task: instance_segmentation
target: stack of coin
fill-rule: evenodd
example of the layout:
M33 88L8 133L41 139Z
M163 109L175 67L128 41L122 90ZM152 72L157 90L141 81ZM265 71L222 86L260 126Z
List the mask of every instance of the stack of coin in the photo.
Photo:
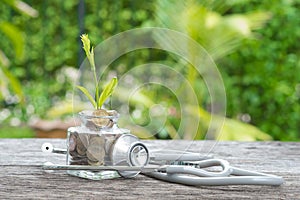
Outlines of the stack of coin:
M70 158L69 163L72 165L86 165L87 163L86 151L87 151L86 147L87 147L89 140L89 135L87 134L79 134L75 132L74 133L70 133L69 138L69 152Z
M98 131L104 128L112 128L115 122L114 118L117 118L117 112L115 111L107 111L103 109L99 109L94 111L91 114L92 117L88 117L90 118L85 120L85 126L91 130L95 130Z
M89 144L87 148L86 153L88 160L88 164L91 165L104 165L105 150L104 149L105 142L103 137L97 136L99 137L95 136L97 137L92 137L89 142Z
M107 111L103 109L98 109L93 112L93 115L97 117L95 119L94 117L91 121L97 126L102 128L103 127L107 127L109 125L110 119L108 118L104 118L106 117L110 116L109 115Z
M101 165L110 164L110 149L115 140L119 137L119 134L109 134L107 133L103 134L83 133L71 132L69 136L69 143L68 147L69 153L69 165Z

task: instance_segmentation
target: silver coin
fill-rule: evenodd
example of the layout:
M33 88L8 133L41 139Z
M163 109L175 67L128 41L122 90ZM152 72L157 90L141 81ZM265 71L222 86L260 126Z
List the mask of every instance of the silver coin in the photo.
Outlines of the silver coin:
M87 161L89 165L96 166L104 165L104 163L103 162L95 161L97 162L93 161L92 161L88 159L88 161Z
M112 145L115 141L117 138L118 135L119 137L119 134L105 134L105 151L108 155L110 151L110 149Z
M77 141L76 139L77 144L76 146L76 150L79 155L86 155L86 153L89 141L89 134L78 134Z
M106 110L102 109L98 109L100 110L95 110L93 113L94 117L95 115L96 117L92 119L92 121L96 126L101 127L105 127L109 125L110 119L108 118L96 118L98 117L102 117L109 116L109 114Z
M86 152L88 159L93 162L97 162L104 163L105 152L104 148L105 144L104 138L100 136L96 137L91 138L89 145Z
M75 150L76 146L76 140L77 140L75 135L74 134L70 134L69 139L69 151L71 151L71 152Z
M110 110L108 111L107 111L110 116L117 116L118 114L119 113L115 110Z
M71 165L87 165L88 164L88 160L86 157L85 159L75 160L70 160L69 163Z

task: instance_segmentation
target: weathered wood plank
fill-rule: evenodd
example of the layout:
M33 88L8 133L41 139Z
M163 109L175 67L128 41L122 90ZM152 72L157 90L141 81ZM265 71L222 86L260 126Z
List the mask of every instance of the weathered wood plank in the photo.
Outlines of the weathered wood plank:
M65 155L46 154L41 152L40 147L45 142L51 142L55 147L65 148L65 140L57 139L2 139L0 142L0 199L19 199L45 198L55 199L59 198L92 199L168 199L172 198L179 199L192 199L190 198L203 199L300 199L300 158L299 154L300 150L300 143L264 142L218 142L210 153L216 157L228 160L234 166L257 171L276 174L285 177L285 182L281 187L261 186L223 186L213 187L211 186L193 187L169 183L157 180L141 175L133 179L119 179L99 181L91 181L69 176L63 171L45 171L41 169L40 165L47 161L63 164L65 163ZM156 148L164 146L169 148L184 149L188 147L190 151L201 152L207 151L216 143L213 141L199 141L195 142L187 141L144 141L152 148ZM201 148L205 146L206 149Z

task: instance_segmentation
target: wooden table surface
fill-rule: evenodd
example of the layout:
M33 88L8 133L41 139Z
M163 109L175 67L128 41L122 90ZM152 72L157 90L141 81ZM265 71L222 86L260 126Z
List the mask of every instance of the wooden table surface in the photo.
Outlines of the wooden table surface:
M300 143L290 142L237 142L191 141L176 140L168 141L157 140L153 141L143 141L152 148L158 147L184 149L188 148L190 151L201 152L209 151L214 157L228 160L232 166L273 174L281 176L285 179L285 183L279 187L271 186L244 185L222 186L203 186L195 187L165 182L141 175L131 179L120 178L111 180L93 181L70 176L64 171L46 171L41 168L42 164L47 161L59 164L65 164L65 155L51 154L46 154L41 151L41 145L45 142L51 142L55 147L64 148L66 141L62 139L2 139L0 142L0 199L80 199L300 199Z

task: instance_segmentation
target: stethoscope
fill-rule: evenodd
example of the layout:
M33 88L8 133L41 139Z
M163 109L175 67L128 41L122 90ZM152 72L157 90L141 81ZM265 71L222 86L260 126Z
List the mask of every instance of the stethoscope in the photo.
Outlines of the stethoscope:
M221 159L215 159L209 156L204 157L197 153L172 150L157 150L149 151L146 145L138 140L138 138L130 134L124 134L114 143L110 155L112 162L110 166L71 165L58 165L48 162L44 163L43 169L48 170L70 170L111 171L115 171L115 177L133 178L140 173L151 177L169 182L195 186L212 185L266 185L279 186L284 182L283 178L278 176L246 170L231 166L228 161ZM44 143L42 146L42 151L52 153L67 154L67 149L54 148L50 143ZM221 170L215 171L208 170L209 167L221 167Z

